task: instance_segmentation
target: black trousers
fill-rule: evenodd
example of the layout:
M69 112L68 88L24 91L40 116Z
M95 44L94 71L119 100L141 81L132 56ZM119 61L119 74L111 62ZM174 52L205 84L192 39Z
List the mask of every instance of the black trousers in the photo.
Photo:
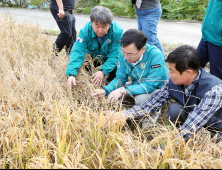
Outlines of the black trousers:
M71 50L73 45L76 40L76 35L75 22L75 18L72 12L73 11L65 11L65 17L61 19L57 14L58 14L58 10L50 8L51 13L55 20L61 32L58 36L55 42L56 46L55 48L58 49L55 51L59 52L64 48L62 47L66 46L66 52L69 53L70 53Z
M182 125L185 122L188 116L188 114L183 111L183 107L177 102L173 103L168 107L168 110L166 114L168 115L170 120L172 121L170 122L175 122L178 118L178 120ZM220 129L210 126L205 125L204 128L205 128L209 131L211 132L211 137L214 137L217 133L218 135L218 137L217 142L218 142L222 141L222 129Z
M173 103L169 106L166 114L167 114L171 122L175 122L177 119L178 118L178 121L182 123L184 123L186 120L188 115L183 111L183 107L177 102L176 102L174 103ZM179 118L177 117L179 116Z
M197 51L199 55L200 66L203 68L205 67L208 62L210 62L210 73L215 76L221 79L222 81L222 59L221 61L222 55L222 46L218 46L211 43L210 42L201 40L198 46Z

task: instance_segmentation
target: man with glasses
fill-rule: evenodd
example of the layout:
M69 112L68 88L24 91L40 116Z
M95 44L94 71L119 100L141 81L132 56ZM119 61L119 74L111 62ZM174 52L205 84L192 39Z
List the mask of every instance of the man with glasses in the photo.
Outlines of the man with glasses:
M151 93L157 89L160 89L165 81L168 77L168 74L163 55L160 50L156 47L152 45L146 43L147 39L146 35L141 31L135 29L131 29L126 31L123 36L121 42L122 49L120 49L120 53L117 67L117 71L115 79L102 89L98 89L94 90L92 94L91 93L92 98L99 98L102 96L108 95L107 102L114 102L124 95L129 96L135 96L135 104L143 103L151 97ZM132 82L127 82L129 76Z

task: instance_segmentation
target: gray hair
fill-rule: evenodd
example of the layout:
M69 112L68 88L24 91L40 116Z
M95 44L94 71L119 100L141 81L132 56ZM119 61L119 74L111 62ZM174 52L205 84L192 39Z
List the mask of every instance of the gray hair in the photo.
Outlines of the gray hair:
M90 18L91 22L95 22L94 21L98 22L98 21L105 26L109 25L108 24L112 25L111 24L113 20L113 15L111 11L107 8L103 6L95 6L92 10L90 16Z

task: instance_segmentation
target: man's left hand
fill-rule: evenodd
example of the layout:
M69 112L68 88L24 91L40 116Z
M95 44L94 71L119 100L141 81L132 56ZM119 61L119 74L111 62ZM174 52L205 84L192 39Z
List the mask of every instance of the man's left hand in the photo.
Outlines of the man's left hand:
M124 94L120 93L120 89L121 88L117 89L113 91L109 94L107 99L107 103L108 103L112 102L110 103L115 102Z
M91 76L91 77L93 80L91 81L95 84L93 85L100 86L102 85L102 81L105 75L102 71L97 71L96 73Z

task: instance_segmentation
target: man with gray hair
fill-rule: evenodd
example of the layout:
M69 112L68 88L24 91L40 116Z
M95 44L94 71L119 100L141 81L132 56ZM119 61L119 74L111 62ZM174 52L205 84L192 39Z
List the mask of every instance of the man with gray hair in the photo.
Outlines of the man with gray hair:
M90 16L91 21L86 24L80 31L79 35L76 42L73 47L70 55L70 59L68 64L66 72L68 80L69 89L67 90L72 90L72 85L76 85L76 78L78 70L81 66L85 58L86 53L90 54L94 61L94 67L102 66L99 71L98 71L92 75L92 82L96 85L102 86L102 81L106 75L110 74L109 75L106 80L109 82L113 80L116 76L116 68L118 61L119 52L120 44L123 33L122 29L113 19L113 15L111 11L107 8L102 6L97 6L92 9Z

